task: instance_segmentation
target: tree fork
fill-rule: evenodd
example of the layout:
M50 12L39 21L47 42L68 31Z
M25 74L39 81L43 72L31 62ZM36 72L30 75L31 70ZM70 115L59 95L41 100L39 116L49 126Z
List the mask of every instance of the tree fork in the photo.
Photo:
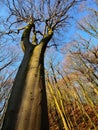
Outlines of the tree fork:
M44 65L44 54L48 43L52 37L53 33L53 31L51 30L43 37L39 44L35 46L29 42L29 37L32 26L31 23L25 30L23 33L22 38L23 43L25 48L24 57L22 62L19 68L18 72L16 76L15 81L12 88L12 92L8 103L8 107L6 112L3 125L2 130L47 130L49 129L48 120L48 116L47 101L45 84Z

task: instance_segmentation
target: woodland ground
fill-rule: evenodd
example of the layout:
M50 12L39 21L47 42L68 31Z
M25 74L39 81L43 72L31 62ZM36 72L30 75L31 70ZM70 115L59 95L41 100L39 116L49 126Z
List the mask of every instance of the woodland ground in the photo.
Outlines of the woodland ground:
M83 111L78 109L80 108L76 107L72 110L72 105L68 105L65 109L66 109L66 114L70 119L73 124L73 128L70 129L73 130L98 130L98 117L96 117L96 115L94 113L93 109L89 106L84 104L84 106L83 104L85 110L88 115L89 115L90 119L89 120L85 114L81 114L82 112ZM52 112L49 112L49 120L50 130L64 130L60 119L57 115L58 114L54 111L50 111ZM98 114L98 105L95 105L95 109ZM95 126L97 128L95 129L91 123L92 121Z

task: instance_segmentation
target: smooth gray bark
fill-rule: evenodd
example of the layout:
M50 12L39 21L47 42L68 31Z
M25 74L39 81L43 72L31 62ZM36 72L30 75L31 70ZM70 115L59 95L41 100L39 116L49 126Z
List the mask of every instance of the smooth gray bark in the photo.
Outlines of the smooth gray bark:
M3 125L2 130L47 130L49 129L48 122L47 102L46 96L46 92L44 74L44 53L45 49L43 49L43 44L38 44L33 50L32 46L31 48L26 50L23 60L19 68L19 70L15 79L14 85L13 86L11 95L8 103L8 107L6 113Z

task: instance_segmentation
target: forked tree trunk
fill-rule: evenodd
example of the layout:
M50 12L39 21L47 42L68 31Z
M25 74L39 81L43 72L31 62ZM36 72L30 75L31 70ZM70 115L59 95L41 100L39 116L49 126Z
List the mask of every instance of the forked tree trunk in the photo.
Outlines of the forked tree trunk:
M19 68L19 70L15 79L14 86L13 84L12 92L11 96L9 100L7 112L6 112L4 121L3 125L2 130L48 130L49 128L48 123L48 119L47 104L46 93L44 71L44 54L46 47L43 43L40 44L34 47L30 45L29 45L28 49L26 49L23 60Z

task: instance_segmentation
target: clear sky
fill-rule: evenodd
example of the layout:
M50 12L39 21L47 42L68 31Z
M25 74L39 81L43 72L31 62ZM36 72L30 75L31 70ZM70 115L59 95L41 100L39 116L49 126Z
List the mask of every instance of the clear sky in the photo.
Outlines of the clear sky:
M77 22L78 22L82 21L84 17L89 15L89 12L85 9L89 8L87 9L93 8L97 10L98 10L98 7L95 5L94 0L87 0L83 2L78 6L78 10L74 9L73 9L71 13L73 13L70 15L74 18L71 18L69 23L65 29L65 32L62 36L61 34L60 41L60 42L64 44L69 43L73 40L76 40L78 36L78 35L82 35L83 37L87 39L91 38L91 36L90 36L86 33L85 32L80 30L78 27ZM7 10L5 5L3 4L3 0L0 2L0 8L1 8L0 12L0 16L3 17L5 17L6 18L9 14L8 10ZM58 52L55 52L58 57L57 60L58 61L64 57L62 56L64 55L60 54L60 52L56 51ZM96 38L92 37L92 43L96 45L98 42ZM14 44L16 44L17 46L18 42L17 39ZM62 48L61 46L57 47L60 48L60 47ZM55 50L53 49L52 49L53 51ZM18 40L20 40L19 38ZM9 42L10 44L10 41ZM50 53L50 50L49 51Z

